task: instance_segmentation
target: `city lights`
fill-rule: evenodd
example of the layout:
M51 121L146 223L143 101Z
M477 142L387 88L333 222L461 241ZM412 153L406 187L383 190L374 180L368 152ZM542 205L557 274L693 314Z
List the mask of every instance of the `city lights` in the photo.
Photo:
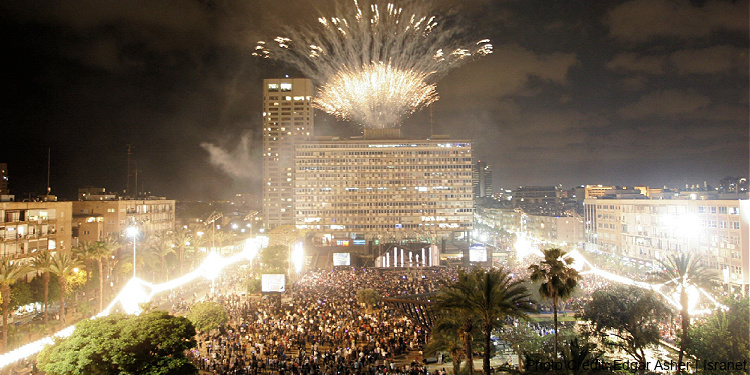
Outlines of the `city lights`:
M135 277L128 281L121 291L109 305L92 319L109 315L115 307L119 304L123 311L128 314L136 315L142 312L141 305L149 302L159 293L177 288L198 278L203 277L210 280L214 279L220 275L223 269L228 266L242 261L251 260L256 256L260 248L267 244L267 238L249 238L245 243L241 252L225 258L211 253L201 265L191 272L171 281L159 284L152 284ZM62 338L70 336L74 332L75 326L70 326L54 334L28 344L7 353L0 355L0 369L39 352L47 345L54 343L54 338Z
M599 269L590 263L577 249L565 255L574 258L573 267L579 269L579 273L583 275L591 273L617 283L636 286L647 290L651 290L660 295L671 305L679 311L682 307L679 301L679 292L670 295L668 284L675 280L666 283L654 284L636 281L629 278ZM688 296L688 313L691 315L702 315L711 312L712 308L697 309L699 303L701 298L705 298L711 304L713 308L728 309L726 306L720 303L712 296L704 290L692 284L686 285Z

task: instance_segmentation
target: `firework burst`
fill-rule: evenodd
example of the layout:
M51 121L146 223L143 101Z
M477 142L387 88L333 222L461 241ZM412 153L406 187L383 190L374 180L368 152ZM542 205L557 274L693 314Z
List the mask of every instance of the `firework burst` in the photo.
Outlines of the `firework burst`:
M431 16L429 4L413 1L402 7L389 3L362 3L355 0L337 8L338 17L319 17L315 27L287 30L287 36L275 38L273 42L259 42L253 55L266 58L273 57L293 65L319 86L315 101L315 106L342 119L356 121L369 128L384 128L398 126L402 118L426 107L438 99L435 83L452 69L476 56L492 53L492 46L487 39L473 42L467 40L460 25L447 26L438 22L435 16Z

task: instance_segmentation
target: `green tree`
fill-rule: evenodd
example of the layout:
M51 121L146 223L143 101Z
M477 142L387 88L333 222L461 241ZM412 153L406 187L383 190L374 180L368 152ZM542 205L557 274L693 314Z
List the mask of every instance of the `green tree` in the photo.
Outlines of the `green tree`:
M174 248L172 242L168 238L158 237L150 244L149 249L153 255L159 259L160 263L160 273L165 280L169 280L169 272L166 259L169 255L174 253Z
M21 281L14 283L11 287L11 294L10 309L15 309L21 306L27 305L35 302L33 294L29 283Z
M100 258L100 250L98 245L94 242L85 241L76 246L72 250L74 256L81 261L87 270L92 270L95 268L91 265L96 262L96 260ZM90 276L90 272L86 273L85 283L88 294L91 294L92 289Z
M686 352L694 356L702 363L711 362L727 363L737 361L743 358L747 358L750 351L750 309L750 299L746 298L737 300L729 298L722 302L728 307L727 311L718 309L708 316L701 319L695 323L689 334L689 344L686 348ZM723 370L715 368L706 371L700 363L697 367L700 373L722 375L747 374L747 370Z
M451 359L454 374L459 374L461 363L466 356L465 351L465 345L463 337L463 329L466 318L453 314L447 314L442 316L434 325L428 342L425 348L425 355L435 355L438 351L443 351L447 352Z
M357 291L357 301L361 304L365 305L370 312L373 307L379 303L381 297L379 293L375 290L370 288L362 289Z
M197 234L191 238L191 246L193 250L192 258L190 260L190 264L195 268L196 263L199 259L199 255L201 254L200 248L205 246L207 242L207 238L204 233L202 236Z
M179 273L181 276L184 272L184 259L185 251L187 244L194 240L190 232L187 228L183 227L179 227L171 233L171 238L175 246L178 255L179 265Z
M37 272L41 272L43 287L43 321L45 325L48 324L49 288L50 278L50 273L49 268L51 264L51 255L48 250L44 250L37 253L32 260L32 266Z
M268 232L270 248L279 245L284 246L285 252L283 253L283 257L285 265L284 269L290 279L292 277L290 257L292 248L296 242L304 239L308 232L307 230L302 230L290 225L282 225L275 228ZM281 250L278 255L282 256Z
M578 283L580 276L577 271L570 266L574 259L570 257L564 258L566 253L560 249L552 248L543 251L544 255L544 259L538 264L533 264L528 267L531 272L530 279L534 282L542 282L539 288L540 295L548 299L552 300L554 319L555 342L554 349L555 356L557 356L558 350L558 304L561 299L565 299L572 294Z
M96 244L98 248L99 257L97 263L99 274L99 311L102 311L104 307L105 274L104 270L105 266L107 270L106 274L109 274L111 258L122 246L117 236L111 235L106 238L102 241L98 241Z
M58 252L53 256L51 258L51 262L48 270L53 274L57 276L60 290L60 322L61 326L65 327L65 296L67 288L67 283L68 277L72 276L77 268L83 264L78 260L74 259L68 252Z
M520 324L517 326L512 326L502 327L499 331L498 337L510 345L517 355L519 369L523 370L523 364L522 355L527 354L538 353L543 347L545 339L526 325Z
M188 319L170 315L162 311L156 311L134 316L130 316L118 314L80 322L71 336L60 340L42 350L38 358L39 367L49 375L155 374L164 375L198 374L197 368L185 357L185 351L195 346L195 329Z
M647 291L635 286L618 286L607 290L598 290L592 294L592 299L585 306L582 318L590 322L593 333L605 343L617 347L627 353L638 363L645 363L647 359L645 349L658 344L660 339L659 324L670 316L670 309L651 291Z
M285 273L288 267L289 262L288 257L288 248L283 245L271 245L260 250L259 257L263 272L268 273Z
M197 331L204 333L217 328L228 321L228 315L225 309L221 304L214 302L201 302L191 306L186 316L194 325Z
M515 318L526 319L528 312L532 311L528 290L521 279L514 279L505 269L494 269L488 270L476 269L469 273L460 272L456 282L449 284L439 292L437 299L437 307L449 313L459 311L468 316L465 333L467 337L473 329L475 319L481 329L484 339L483 371L487 375L491 374L490 361L492 353L491 336L493 329L500 327L506 318ZM467 360L473 361L470 342L467 341L466 348L468 353ZM474 364L469 364L472 372Z
M679 293L680 299L681 337L678 358L678 363L682 363L684 355L685 349L689 344L689 334L690 322L688 294L688 287L692 284L700 287L704 287L713 283L716 276L713 271L703 266L699 259L691 254L679 253L659 261L661 269L660 271L652 275L655 280L665 283L665 285L674 289ZM677 366L676 375L681 372L680 366Z
M8 346L8 325L7 320L11 304L11 292L10 288L16 281L32 270L30 268L17 262L6 256L2 256L0 259L0 297L2 300L2 320L3 324L2 328L3 340L3 352L7 351Z

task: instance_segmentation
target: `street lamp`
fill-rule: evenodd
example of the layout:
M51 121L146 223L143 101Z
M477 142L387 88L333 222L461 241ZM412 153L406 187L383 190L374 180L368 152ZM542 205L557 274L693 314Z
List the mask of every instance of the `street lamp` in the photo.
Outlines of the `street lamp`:
M133 238L133 276L135 279L136 275L136 239L138 234L138 230L137 226L131 226L126 229L126 233L128 237L129 236Z

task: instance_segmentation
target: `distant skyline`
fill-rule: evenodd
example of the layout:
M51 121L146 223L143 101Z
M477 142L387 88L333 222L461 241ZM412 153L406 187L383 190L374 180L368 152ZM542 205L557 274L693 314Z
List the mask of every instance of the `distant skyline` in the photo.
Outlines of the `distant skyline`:
M464 65L437 83L440 99L429 108L404 120L402 128L406 136L426 137L433 133L474 139L475 157L493 166L493 187L511 189L521 185L562 185L567 188L582 184L680 186L706 183L716 186L722 177L750 175L750 121L748 71L748 2L711 0L545 1L437 0L434 14L457 14L475 28L469 31L492 41L495 53ZM280 0L216 1L210 0L102 1L95 4L81 0L6 2L0 5L0 29L7 40L3 80L6 96L0 103L0 163L7 162L12 194L45 193L47 177L47 149L51 154L51 193L74 200L77 187L94 186L120 192L126 187L127 144L132 144L139 171L139 184L155 195L179 199L222 199L237 193L259 193L262 79L300 75L281 63L251 57L256 42L282 34L279 25L314 22L315 5L331 2ZM316 111L315 133L355 135L359 128Z

